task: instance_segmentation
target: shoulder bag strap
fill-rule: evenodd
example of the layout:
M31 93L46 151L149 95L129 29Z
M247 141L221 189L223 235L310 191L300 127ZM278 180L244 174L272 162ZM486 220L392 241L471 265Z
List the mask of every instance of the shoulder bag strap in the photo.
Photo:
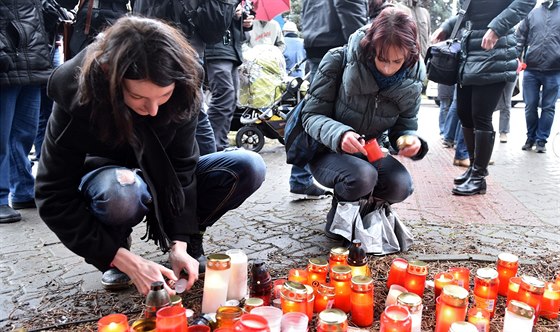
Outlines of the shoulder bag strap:
M89 30L90 32L92 14L94 2L94 0L87 0L88 2L87 12L86 16L86 20L84 29L84 33L86 36L89 35ZM86 0L81 0L81 2L80 6L78 10L79 11L84 4Z
M461 25L465 14L470 4L471 0L465 0L463 7L459 10L458 15L459 16L453 29L452 33L450 37L451 39L455 39L459 30L459 28Z

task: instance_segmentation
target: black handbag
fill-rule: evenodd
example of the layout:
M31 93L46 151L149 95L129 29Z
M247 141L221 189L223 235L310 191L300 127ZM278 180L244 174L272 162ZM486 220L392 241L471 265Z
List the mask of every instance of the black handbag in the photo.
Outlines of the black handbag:
M461 58L461 42L457 38L458 31L471 0L465 0L463 7L458 14L459 16L456 22L452 33L449 39L432 45L428 48L425 60L427 75L428 79L434 82L449 85L453 85L457 83Z

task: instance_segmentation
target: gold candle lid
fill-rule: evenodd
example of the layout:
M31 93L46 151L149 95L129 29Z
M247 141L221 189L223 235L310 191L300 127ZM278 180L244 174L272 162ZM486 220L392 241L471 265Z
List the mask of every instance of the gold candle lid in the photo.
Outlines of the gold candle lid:
M469 322L461 321L459 322L453 322L449 330L449 332L478 332L478 330L476 326Z
M335 287L331 286L330 285L321 283L319 286L318 291L317 291L319 295L326 296L334 296L335 294Z
M319 319L323 324L328 325L338 325L342 324L347 320L347 316L346 315L342 310L338 309L328 309L321 311L319 314Z
M357 276L353 276L351 280L351 289L356 291L363 292L372 290L374 286L373 283L373 278L369 276L361 275Z
M442 300L446 303L456 307L460 307L468 305L468 300L469 292L462 287L455 285L447 285L443 287L441 297L442 295Z
M407 307L408 307L410 312L412 313L416 313L421 308L422 302L422 298L416 294L414 293L409 292L405 292L400 294L397 298L397 304Z
M543 294L545 285L544 281L541 280L537 278L529 276L522 276L521 278L521 282L520 287L532 293L541 294Z
M230 268L231 264L231 257L225 254L212 254L207 256L207 268L214 270L225 270Z
M131 324L131 331L134 332L155 332L156 330L156 324L155 319L140 319Z
M345 247L333 247L332 249L331 247L330 253L331 255L340 256L348 256L349 252L349 249Z
M523 302L515 300L511 300L508 304L507 306L507 310L517 315L525 318L532 319L534 314L534 308Z
M328 265L328 261L324 258L311 258L308 260L309 264L315 267L327 267Z
M351 276L352 268L347 265L335 265L331 270L331 277L334 279L350 280Z
M484 267L486 268L481 268L477 269L476 276L480 279L482 279L488 281L498 278L498 272L494 268L488 267Z
M302 302L307 299L307 289L304 284L298 282L292 281L286 281L283 285L281 292L281 296L288 300L298 302Z
M518 256L515 255L510 253L500 253L498 256L498 264L507 267L514 267L517 265L518 261Z
M245 300L245 306L252 307L258 307L263 305L264 303L263 299L259 298L252 297Z
M428 266L426 262L420 261L416 260L418 261L412 261L408 262L407 272L411 274L423 276L421 275L427 275L428 271Z
M178 295L172 295L170 298L170 305L172 306L181 305L182 303L182 298Z

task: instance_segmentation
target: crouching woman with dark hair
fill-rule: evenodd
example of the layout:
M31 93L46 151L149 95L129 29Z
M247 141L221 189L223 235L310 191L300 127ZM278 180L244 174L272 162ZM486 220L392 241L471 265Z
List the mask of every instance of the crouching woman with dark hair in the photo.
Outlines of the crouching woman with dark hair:
M40 216L68 248L105 273L101 282L108 288L118 288L134 283L139 292L146 294L154 281L177 280L181 271L188 272L188 289L196 281L204 256L202 241L204 231L228 211L241 205L265 180L265 163L259 155L248 151L238 150L210 154L200 157L195 137L198 110L201 102L200 83L202 71L195 52L177 30L157 20L134 17L123 17L76 57L60 66L52 75L48 84L48 92L55 105L47 130L36 181L36 195ZM130 235L134 226L146 218L147 236L163 250L169 252L170 269L130 252Z

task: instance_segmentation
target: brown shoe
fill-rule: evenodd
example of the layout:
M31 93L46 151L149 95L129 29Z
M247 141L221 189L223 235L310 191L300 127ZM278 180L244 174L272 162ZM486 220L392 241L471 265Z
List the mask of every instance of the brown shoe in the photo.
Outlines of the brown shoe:
M453 164L454 166L465 167L469 167L470 165L470 160L468 159L462 159L464 160L459 159L455 159L453 160Z

